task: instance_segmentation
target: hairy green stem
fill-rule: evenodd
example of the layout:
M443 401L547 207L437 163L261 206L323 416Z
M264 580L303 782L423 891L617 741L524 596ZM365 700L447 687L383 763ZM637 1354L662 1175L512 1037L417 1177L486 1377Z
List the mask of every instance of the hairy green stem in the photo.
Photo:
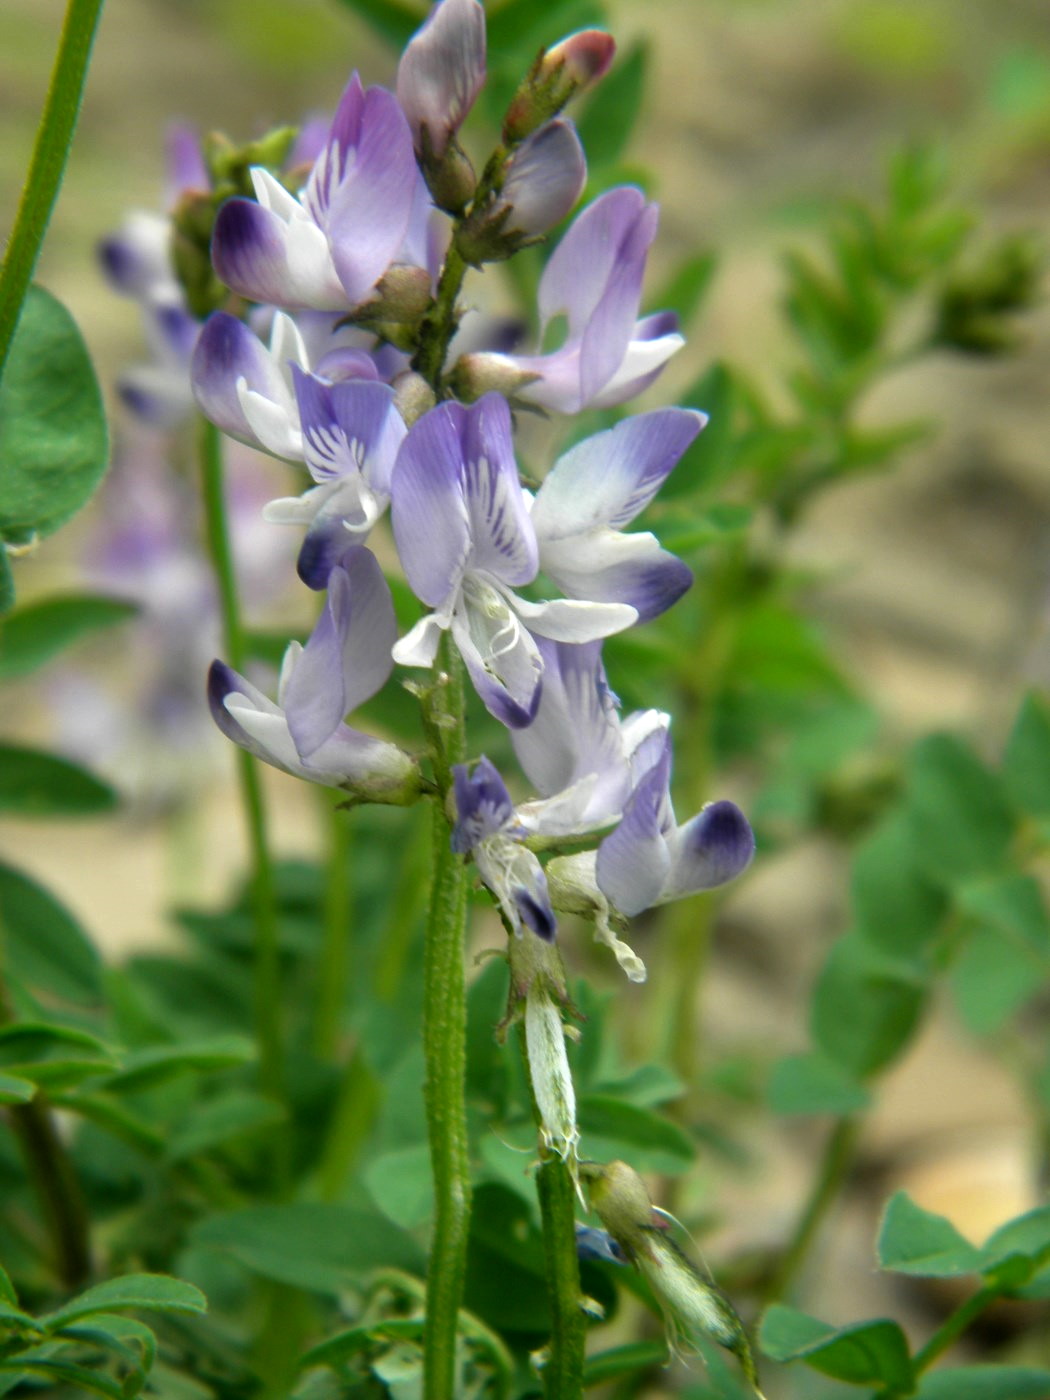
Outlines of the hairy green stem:
M353 930L349 856L351 847L349 814L333 804L331 792L319 789L328 840L324 910L324 934L317 975L317 999L314 1022L314 1049L323 1060L332 1061L339 1059L340 1025L348 973Z
M89 59L103 0L69 0L44 108L27 177L0 272L0 372L1 376L65 169L79 111Z
M464 966L467 907L468 873L464 859L452 851L444 801L450 785L452 766L465 758L466 748L462 667L446 641L442 649L448 672L436 683L426 707L426 726L430 736L439 791L433 811L433 877L424 956L424 1015L425 1097L435 1199L434 1227L427 1277L424 1377L426 1400L454 1400L456 1384L456 1338L470 1220L471 1192L465 1095L466 1045L466 987Z
M778 1300L786 1294L806 1259L822 1223L839 1194L851 1168L861 1124L857 1118L845 1117L837 1121L825 1147L819 1172L774 1274L763 1295L766 1303Z
M280 1012L281 986L277 911L273 870L268 841L266 815L258 772L253 756L237 748L238 778L250 845L255 926L254 985L255 1020L260 1062L260 1081L263 1092L282 1102L284 1098L283 1031ZM210 422L200 419L199 451L208 550L219 591L225 649L231 667L242 672L247 658L245 635L241 620L223 486L223 464L220 432Z
M579 1265L575 1234L576 1193L572 1175L566 1163L552 1155L542 1163L537 1174L537 1188L542 1220L547 1288L552 1316L550 1350L542 1375L546 1400L579 1400L583 1393L583 1373L586 1333L586 1321L582 1306Z
M467 264L459 251L453 238L447 253L434 302L421 327L419 348L412 365L427 381L436 394L440 396L442 372L449 344L455 331L457 322L456 303L467 269Z

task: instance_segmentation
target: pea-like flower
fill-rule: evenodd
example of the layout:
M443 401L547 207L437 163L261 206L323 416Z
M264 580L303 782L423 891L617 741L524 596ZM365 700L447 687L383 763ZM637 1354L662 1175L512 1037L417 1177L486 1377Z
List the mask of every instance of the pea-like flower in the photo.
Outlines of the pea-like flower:
M365 90L354 72L336 111L327 141L298 199L262 166L250 170L257 199L233 198L220 207L211 244L214 268L225 283L244 297L281 307L338 311L361 304L397 257L409 230L421 178L416 166L408 123L394 95L380 88Z
M669 313L637 319L647 255L656 232L659 210L635 187L619 187L597 198L578 215L544 268L538 295L542 338L555 318L565 316L569 334L560 349L547 354L531 355L478 353L461 357L454 376L464 392L476 394L497 387L529 403L566 414L620 403L642 390L685 342Z
M510 728L520 728L532 722L539 702L543 664L533 632L555 640L587 642L631 626L638 614L629 604L560 599L539 603L523 600L513 590L534 580L538 567L538 545L514 459L509 406L500 395L489 394L470 407L448 401L429 411L410 429L399 452L392 479L392 524L400 558L413 593L433 609L396 645L393 658L401 664L432 667L442 631L450 629L476 690L490 712Z
M396 746L343 724L344 715L380 691L392 668L390 648L397 629L389 588L375 557L363 546L352 546L330 576L325 609L305 646L292 642L282 664L276 704L223 662L213 661L208 680L208 697L213 719L227 737L273 766L323 785L343 788L369 801L401 804L412 801L420 791L420 776L415 762Z
M479 0L441 0L407 45L399 62L396 89L398 99L408 121L417 150L428 156L441 157L451 137L455 135L470 110L484 82L486 71L486 37L485 14Z

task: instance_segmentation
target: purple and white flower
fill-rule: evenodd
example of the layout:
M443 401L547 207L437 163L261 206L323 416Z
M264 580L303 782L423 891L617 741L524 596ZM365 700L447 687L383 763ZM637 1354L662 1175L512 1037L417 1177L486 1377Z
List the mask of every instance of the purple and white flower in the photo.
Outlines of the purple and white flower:
M471 772L464 764L453 769L456 818L451 841L454 852L472 855L481 880L494 895L509 927L521 938L525 927L547 942L554 940L556 927L543 870L535 854L520 844L526 833L517 820L512 800L496 767L483 755Z
M459 379L469 384L504 383L523 401L566 414L620 403L643 389L684 342L668 313L637 319L647 254L656 232L658 209L635 187L619 187L599 197L578 215L547 264L539 285L541 338L555 317L566 316L568 335L561 349L542 355L474 354L459 362Z
M215 312L205 323L197 343L191 366L193 392L202 413L227 434L289 461L303 461L303 441L292 371L293 364L309 369L306 346L293 318L281 312L274 314L269 347L240 319L226 312Z
M261 166L251 170L257 200L231 198L218 212L211 249L216 272L233 290L253 300L282 307L339 311L361 304L399 254L409 228L420 180L408 124L395 97L381 88L364 89L356 72L339 102L326 145L298 199Z
M442 631L450 629L476 689L491 714L513 729L533 721L540 698L542 660L532 631L555 640L584 642L602 638L633 624L637 610L626 604L563 599L539 603L523 600L513 590L534 580L538 567L538 546L514 459L509 406L499 395L489 394L470 407L447 401L427 413L409 430L395 464L392 482L392 524L400 558L413 593L433 609L395 646L394 657L401 664L430 667L434 662Z
M407 118L417 150L424 155L440 158L472 107L486 77L486 30L484 9L478 0L439 0L427 20L408 43L399 63L396 88L398 100Z
M640 622L648 621L670 607L691 586L692 573L682 561L662 548L652 533L622 534L620 530L647 506L707 420L702 412L668 407L626 419L613 428L585 439L559 458L536 494L530 514L540 549L540 567L567 596L628 603L637 610Z
M399 804L413 800L420 790L419 771L411 758L394 745L345 725L344 714L377 694L393 669L389 650L397 631L390 591L376 558L362 546L351 546L340 565L332 569L325 609L305 646L292 642L282 664L276 704L225 663L214 661L208 676L208 697L213 719L226 736L266 762L296 776L328 786L344 788L366 800Z

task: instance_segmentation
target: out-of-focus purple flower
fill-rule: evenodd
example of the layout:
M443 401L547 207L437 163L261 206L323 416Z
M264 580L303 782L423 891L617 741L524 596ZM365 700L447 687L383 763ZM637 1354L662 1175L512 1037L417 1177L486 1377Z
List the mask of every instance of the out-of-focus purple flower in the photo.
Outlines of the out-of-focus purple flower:
M709 803L685 824L677 825L669 793L671 750L669 734L665 731L651 740L654 762L638 781L618 826L598 847L595 871L598 889L619 913L631 917L654 905L727 883L748 867L755 850L754 837L747 819L734 803L724 800Z
M410 757L394 745L346 726L343 715L379 692L392 668L390 649L397 630L389 589L378 563L367 549L353 545L331 574L325 608L305 647L293 642L282 664L276 704L223 662L213 661L208 680L208 697L213 719L226 736L269 764L322 785L344 788L371 801L402 803L412 800L419 792L419 771Z
M670 607L691 586L692 573L682 561L662 548L653 533L622 534L622 528L649 504L690 443L707 423L706 415L694 411L668 407L623 420L613 428L587 438L559 458L537 492L530 514L540 549L540 566L567 596L628 603L637 609L640 622L648 621Z
M432 667L442 631L450 629L480 697L492 714L513 729L531 723L539 701L542 663L532 631L557 640L590 641L630 626L637 614L629 605L564 599L541 603L526 602L512 591L537 575L538 549L514 458L509 407L504 399L492 393L470 407L447 401L424 415L409 431L399 453L392 479L392 523L399 554L413 593L434 609L398 642L393 656L401 664Z
M221 207L216 221L211 252L216 272L232 289L253 300L281 307L337 311L361 304L397 256L409 227L419 179L407 122L394 96L379 87L365 91L355 72L337 108L326 145L298 200L261 166L251 172L257 200L233 198Z
M578 215L544 269L539 288L541 336L556 316L566 316L569 335L560 350L540 355L473 354L462 358L456 368L458 381L465 391L475 392L496 384L524 401L566 414L620 403L644 388L685 341L671 326L667 316L637 320L647 253L656 231L658 211L636 187L620 187L600 196Z
M478 0L439 0L424 24L410 40L399 62L396 87L397 97L408 120L415 146L422 155L440 157L469 112L484 82L486 70L486 33L484 9Z
M453 769L456 819L452 837L453 851L472 854L481 879L494 895L509 926L520 938L525 927L548 942L554 939L556 927L543 870L536 856L520 844L525 831L517 824L512 802L501 777L493 764L484 755L471 771L463 764Z
M304 459L316 486L298 497L275 500L266 507L265 518L274 523L307 525L307 532L298 559L298 575L313 589L325 588L331 569L352 542L362 543L389 503L392 468L407 429L395 405L392 387L363 377L332 384L292 366L301 427Z

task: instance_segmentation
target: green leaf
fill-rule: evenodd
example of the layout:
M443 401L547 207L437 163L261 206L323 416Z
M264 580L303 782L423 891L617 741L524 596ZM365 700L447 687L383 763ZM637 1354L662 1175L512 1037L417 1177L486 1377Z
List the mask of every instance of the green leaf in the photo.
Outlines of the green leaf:
M61 1359L53 1359L42 1354L22 1353L8 1360L0 1360L0 1370L12 1371L21 1376L43 1376L105 1397L109 1400L126 1400L125 1391L121 1384L102 1373Z
M85 635L135 616L138 610L135 604L107 597L84 595L62 595L28 605L7 618L0 633L0 679L8 679L28 674Z
M590 1388L653 1366L665 1366L667 1361L667 1347L663 1342L642 1341L622 1345L590 1356L584 1362L583 1383L585 1388Z
M37 1092L37 1085L29 1080L4 1073L0 1073L0 1104L16 1104L30 1102Z
M420 1248L413 1238L378 1213L358 1207L305 1202L293 1204L251 1207L206 1218L191 1230L191 1243L221 1250L255 1273L310 1290L339 1294L359 1273L385 1266L419 1273L425 1262Z
M915 1395L915 1400L1050 1400L1050 1371L1029 1367L972 1365L967 1367L939 1369L923 1376Z
M188 1117L172 1130L166 1154L169 1161L179 1161L224 1146L229 1142L251 1132L273 1127L285 1120L287 1115L282 1107L273 1100L258 1094L241 1091L233 1091L202 1103L196 1103Z
M1003 779L1011 799L1028 814L1039 818L1050 818L1050 706L1041 695L1030 693L1024 700L1006 746L1003 762Z
M108 436L100 391L87 349L71 316L55 298L38 286L31 288L22 311L0 387L0 537L15 543L54 532L87 502L104 474L108 460Z
M1009 1260L1017 1258L1027 1261L1033 1266L1044 1261L1050 1249L1050 1206L1042 1206L1015 1218L997 1229L986 1242L981 1252L980 1269L985 1273L996 1271Z
M364 1174L365 1184L380 1208L397 1224L406 1229L412 1229L426 1223L433 1215L434 1195L428 1144L416 1144L382 1154L370 1163Z
M819 1114L842 1116L863 1110L870 1102L870 1093L838 1065L820 1054L811 1053L783 1057L774 1067L768 1090L769 1105L774 1112L785 1116Z
M345 6L363 19L383 38L399 50L403 49L408 41L426 18L425 11L403 3L399 0L341 0Z
M707 412L709 421L687 450L661 489L661 500L671 500L686 496L691 498L710 493L729 475L736 461L735 414L738 394L731 372L725 365L717 362L682 395L683 405Z
M395 1340L416 1340L421 1337L425 1324L422 1318L407 1319L392 1319L346 1329L309 1349L299 1360L299 1370L320 1366L339 1366L354 1356L373 1349L376 1345Z
M118 804L117 794L111 787L70 761L42 751L0 743L0 813L21 817L56 817L90 815L112 811Z
M811 1026L814 1039L826 1056L857 1077L865 1077L885 1067L902 1051L916 1028L925 1000L926 988L910 969L882 957L855 934L847 934L833 946L815 985L811 1010Z
M124 1057L121 1068L98 1087L114 1092L138 1092L185 1073L210 1073L240 1066L253 1060L256 1052L253 1043L244 1036L226 1035L205 1040L153 1046L132 1052Z
M874 831L858 848L853 861L851 892L858 930L868 942L887 953L921 961L940 931L947 904L945 894L925 876L916 863L914 845L909 823L896 811Z
M76 919L56 898L29 876L0 862L0 925L7 964L18 979L36 990L44 990L64 1000L80 1004L98 1002L102 995L101 963L96 950Z
M605 1094L582 1094L577 1101L577 1118L586 1154L603 1161L621 1157L631 1161L638 1170L671 1173L684 1171L695 1159L695 1146L688 1134L676 1124L647 1109Z
M52 1088L59 1089L108 1072L116 1066L116 1052L96 1037L86 1032L61 1025L39 1022L22 1022L0 1029L0 1066L6 1073Z
M18 1301L18 1296L9 1276L4 1268L0 1265L0 1300L17 1307Z
M877 1255L880 1266L884 1269L920 1277L952 1277L977 1271L980 1265L981 1252L964 1238L946 1218L922 1209L903 1191L898 1191L888 1203L881 1222L877 1244Z
M1037 992L1050 975L1050 924L1039 883L1031 877L1015 874L960 888L957 894L958 905L972 925L969 937L953 969L953 986L960 1012L969 1028L980 1035L993 1032Z
M580 136L591 168L612 165L621 159L629 141L641 106L648 64L648 44L638 41L598 85L577 122Z
M185 1314L200 1314L207 1310L207 1300L204 1294L192 1284L167 1275L140 1273L109 1279L92 1287L68 1302L61 1308L40 1320L52 1331L94 1314L134 1310L170 1312Z
M712 251L697 254L684 260L653 297L652 304L661 311L672 311L678 318L680 327L684 330L696 315L710 287L717 264L717 257Z
M961 740L949 734L934 734L920 741L913 753L908 773L907 810L918 863L927 874L950 884L997 873L1006 860L1014 829L1014 818L999 779L992 775Z
M864 1322L837 1329L795 1309L775 1303L766 1313L761 1324L759 1339L763 1352L773 1360L784 1362L800 1360L824 1374L856 1384L882 1384L907 1393L913 1385L913 1373L906 1337L896 1322L884 1319Z

